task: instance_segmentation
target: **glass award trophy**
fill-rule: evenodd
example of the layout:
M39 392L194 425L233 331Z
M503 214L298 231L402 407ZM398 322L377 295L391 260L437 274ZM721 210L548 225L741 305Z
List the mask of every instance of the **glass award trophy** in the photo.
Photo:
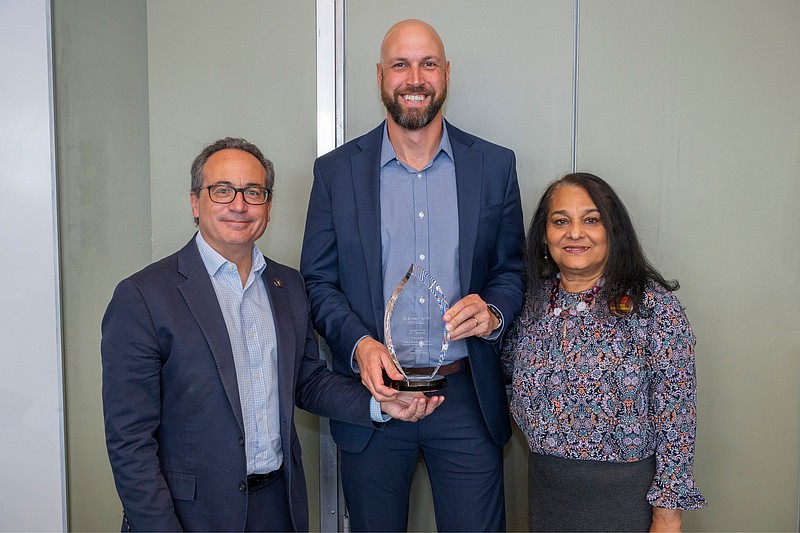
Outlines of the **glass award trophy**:
M387 380L387 386L402 391L433 391L446 387L446 378L437 375L448 350L449 336L442 318L450 306L438 282L428 272L418 265L412 264L393 292L387 304L384 317L384 332L387 349L398 371L405 377L401 380Z

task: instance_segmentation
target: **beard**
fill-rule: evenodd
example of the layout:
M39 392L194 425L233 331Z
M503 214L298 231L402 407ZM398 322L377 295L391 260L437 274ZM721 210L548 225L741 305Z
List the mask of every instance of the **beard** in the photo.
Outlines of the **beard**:
M396 123L405 129L412 131L418 130L428 125L440 111L443 105L447 95L447 87L445 85L440 96L434 91L426 91L419 87L411 87L410 91L406 90L404 94L422 94L431 98L431 102L427 107L421 108L404 108L401 103L402 95L400 89L393 94L381 88L381 99L389 114Z

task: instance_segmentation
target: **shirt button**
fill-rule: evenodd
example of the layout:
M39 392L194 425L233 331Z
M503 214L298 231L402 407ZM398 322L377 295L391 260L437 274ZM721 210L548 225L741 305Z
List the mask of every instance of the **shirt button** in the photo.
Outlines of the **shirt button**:
M419 257L420 260L424 260L425 259L425 255L424 254L420 254Z
M247 488L246 483L244 482L240 482L239 486L239 490L242 492L246 492Z
M422 177L422 173L421 172L416 174L417 178L421 178Z
M424 212L420 211L418 214L418 216L420 219L424 218L425 215Z
M425 298L424 297L420 297L419 299L419 303L422 304L426 303L425 302Z

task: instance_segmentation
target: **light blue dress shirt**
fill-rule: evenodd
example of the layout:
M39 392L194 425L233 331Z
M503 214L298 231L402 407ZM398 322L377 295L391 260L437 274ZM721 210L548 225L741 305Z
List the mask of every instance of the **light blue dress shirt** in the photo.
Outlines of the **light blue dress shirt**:
M399 161L388 137L385 125L380 158L380 188L381 230L384 303L388 302L394 289L413 263L426 270L440 285L449 303L454 303L462 297L459 274L459 236L455 165L452 148L444 121L443 133L438 153L419 171ZM436 303L423 292L417 298L420 309L432 317L428 327L428 337L431 341L430 351L418 351L415 360L406 360L401 352L399 358L404 368L437 366L444 326ZM467 357L465 340L451 341L443 365Z
M212 248L198 231L196 242L202 259L211 279L227 328L233 353L245 431L245 447L247 462L247 474L267 473L278 469L283 461L280 432L277 360L277 342L273 315L268 295L261 276L266 266L264 258L257 246L253 245L251 270L243 288L236 265L227 260Z

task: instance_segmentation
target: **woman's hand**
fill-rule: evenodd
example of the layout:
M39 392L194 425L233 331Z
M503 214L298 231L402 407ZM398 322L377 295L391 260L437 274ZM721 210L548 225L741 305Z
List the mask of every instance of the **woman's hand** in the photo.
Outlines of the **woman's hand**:
M668 509L657 507L653 507L653 516L650 531L652 533L672 533L676 532L680 533L682 530L682 511L675 509Z

